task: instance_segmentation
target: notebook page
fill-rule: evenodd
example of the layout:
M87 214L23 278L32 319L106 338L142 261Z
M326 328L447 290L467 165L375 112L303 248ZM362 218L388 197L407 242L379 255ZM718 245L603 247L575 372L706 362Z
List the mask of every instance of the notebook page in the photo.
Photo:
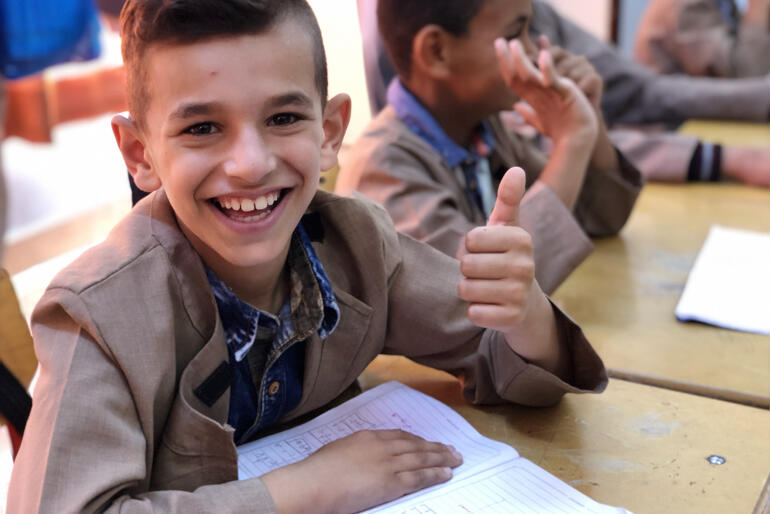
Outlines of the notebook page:
M332 409L304 424L282 432L239 446L238 455L239 479L255 477L282 466L301 460L328 443L357 431L367 429L401 429L430 440L452 445L463 455L463 464L454 470L453 481L480 471L493 464L518 457L518 453L511 446L483 437L463 418L450 408L437 400L397 382L388 382L370 390Z
M706 241L698 254L675 312L679 321L698 321L726 328L770 335L770 234L713 226L710 231Z
M460 481L427 490L422 494L409 496L364 512L382 514L435 514L439 513L496 514L507 512L526 514L554 513L571 514L612 514L629 513L624 509L601 504L584 495L525 458L517 458Z

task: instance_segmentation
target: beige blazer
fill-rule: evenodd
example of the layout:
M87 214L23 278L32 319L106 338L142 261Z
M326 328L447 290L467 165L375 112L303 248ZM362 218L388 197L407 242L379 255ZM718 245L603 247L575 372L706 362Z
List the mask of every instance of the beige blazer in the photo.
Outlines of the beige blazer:
M635 56L637 60L659 73L671 74L680 73L696 76L729 77L757 77L770 73L770 31L767 26L763 27L749 23L739 23L737 33L733 33L721 13L716 0L651 0L638 26L635 47Z
M348 194L355 190L383 205L393 219L397 229L452 256L457 256L463 252L465 234L474 227L486 223L484 214L470 202L455 172L435 150L399 119L392 107L387 106L372 121L359 139L345 154L335 186L336 193ZM583 261L594 247L588 236L605 236L617 234L627 220L642 185L641 174L621 156L619 170L589 169L573 212L569 211L550 188L540 183L533 185L545 166L546 158L529 142L504 130L499 117L495 116L489 120L495 138L495 149L490 158L490 169L497 178L494 182L495 189L505 170L514 165L521 166L526 172L528 190L521 205L520 223L533 237L536 278L544 291L551 292Z
M88 251L54 279L33 313L32 326L40 368L31 415L12 475L8 503L8 513L47 512L274 512L274 504L260 479L237 481L237 456L228 420L229 388L211 404L204 403L194 392L228 358L222 327L201 260L180 231L165 195L160 191L140 202L100 245ZM478 403L497 403L505 400L531 405L552 405L566 392L601 391L607 382L603 365L577 326L555 308L559 331L572 356L572 385L520 359L497 332L480 330L465 318L466 305L456 297L459 263L395 231L385 212L370 203L319 192L311 205L314 247L325 267L341 310L340 325L325 341L315 335L307 342L302 399L282 423L330 403L352 384L369 362L380 352L404 354L422 363L452 372L461 378L466 399Z

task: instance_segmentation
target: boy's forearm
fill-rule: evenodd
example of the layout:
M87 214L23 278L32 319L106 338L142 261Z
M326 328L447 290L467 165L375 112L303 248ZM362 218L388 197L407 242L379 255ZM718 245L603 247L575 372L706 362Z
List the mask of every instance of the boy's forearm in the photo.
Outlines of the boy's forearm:
M596 139L596 133L587 132L573 135L554 142L554 148L542 173L539 180L551 188L569 210L573 209L582 187L589 162L592 155Z
M591 157L590 164L592 168L603 171L607 171L618 170L620 166L616 150L611 141L605 124L602 117L599 115L599 131L593 154Z
M556 325L556 320L551 303L535 281L532 286L532 303L525 319L505 335L507 342L515 352L532 364L536 365L552 373L565 381L569 381L569 366L568 351L560 339L559 331Z

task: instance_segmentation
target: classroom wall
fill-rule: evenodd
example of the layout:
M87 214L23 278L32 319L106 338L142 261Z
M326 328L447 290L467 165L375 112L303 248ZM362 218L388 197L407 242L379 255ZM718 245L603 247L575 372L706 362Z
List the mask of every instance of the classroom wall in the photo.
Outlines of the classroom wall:
M308 0L314 10L322 30L327 56L329 72L329 94L333 95L344 92L351 96L353 105L350 124L345 141L348 145L356 139L370 119L368 96L366 88L361 39L357 15L356 0Z
M551 4L563 15L571 19L585 29L604 41L609 41L611 32L610 28L611 20L611 0L546 0ZM624 3L630 3L639 2L639 0L628 0Z

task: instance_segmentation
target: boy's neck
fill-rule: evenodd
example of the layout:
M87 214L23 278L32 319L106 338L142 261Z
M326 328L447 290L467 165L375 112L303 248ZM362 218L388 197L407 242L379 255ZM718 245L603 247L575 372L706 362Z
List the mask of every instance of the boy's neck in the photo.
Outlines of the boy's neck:
M491 114L481 113L476 110L469 110L448 91L433 81L428 80L422 81L415 77L406 87L423 105L428 110L450 139L462 147L466 147L470 144L471 138L477 126Z
M257 269L236 267L226 262L206 262L220 280L226 284L240 300L263 312L277 315L289 294L289 273L286 265L288 253L288 246L280 258L270 262L264 263Z

